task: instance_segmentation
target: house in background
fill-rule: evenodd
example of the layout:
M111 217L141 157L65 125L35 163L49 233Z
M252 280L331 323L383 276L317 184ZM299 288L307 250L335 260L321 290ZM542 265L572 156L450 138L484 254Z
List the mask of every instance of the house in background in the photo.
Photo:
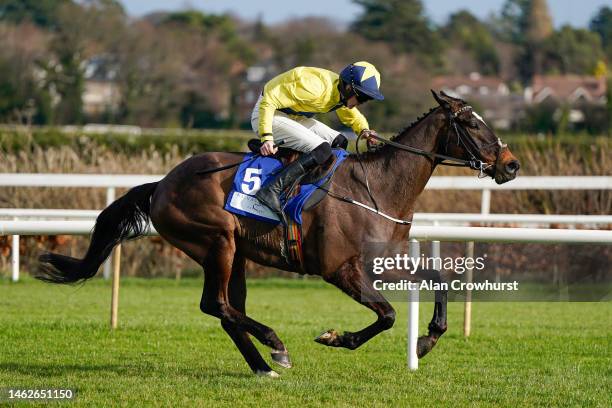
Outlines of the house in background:
M501 129L509 129L512 125L513 118L515 118L522 108L524 103L521 95L511 93L507 84L501 78L488 76L483 76L478 73L474 72L467 76L440 76L433 78L432 83L433 90L441 90L451 96L463 99L473 104L486 121L492 124L494 128Z
M247 68L244 73L244 76L240 85L240 89L238 103L238 113L241 124L250 124L250 119L253 108L262 91L265 84L272 78L280 72L271 59L269 59Z
M533 79L531 86L527 87L524 92L525 103L529 105L550 104L569 107L569 120L573 123L579 123L585 121L585 107L589 105L598 105L603 106L607 102L606 97L607 87L605 77L584 76L572 75L548 75L546 76L536 75Z
M579 105L583 103L588 103L604 105L606 102L606 82L605 77L601 77L570 75L549 75L545 76L537 75L533 77L532 85L525 89L525 102L532 104L537 104L552 101L559 103L568 103L571 105Z
M497 129L509 129L524 119L527 111L531 108L540 105L550 105L555 109L554 117L560 117L562 109L568 109L569 121L575 124L580 124L588 120L587 111L590 107L604 106L606 102L607 83L604 77L570 75L538 75L534 76L531 84L525 88L522 93L512 92L501 78L481 76L477 73L473 73L468 76L440 76L433 79L432 84L433 89L442 90L451 96L463 99L473 104L475 108L481 110L480 114Z
M83 111L87 116L96 118L102 115L117 112L120 102L120 91L116 81L118 70L116 66L105 56L96 56L86 61L84 69L84 88L82 96L83 106Z

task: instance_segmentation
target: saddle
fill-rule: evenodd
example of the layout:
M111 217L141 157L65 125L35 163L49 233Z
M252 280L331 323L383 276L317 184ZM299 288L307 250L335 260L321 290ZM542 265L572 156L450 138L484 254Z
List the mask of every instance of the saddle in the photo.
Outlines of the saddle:
M287 165L298 158L300 153L291 149L281 147L274 157L264 157L259 155L260 148L262 143L255 139L248 141L249 149L254 153L248 153L236 172L231 190L224 208L229 212L267 222L278 224L278 217L254 197L254 191L271 179ZM326 195L334 172L348 155L344 149L334 149L332 156L327 162L312 171L300 180L300 184L283 193L285 203L284 208L287 224L285 228L285 238L281 247L281 252L289 264L295 267L297 271L303 270L302 237L301 225L302 221L302 211L310 209L317 205Z
M336 156L332 155L327 161L304 176L300 182L300 184L310 184L315 183L325 177L333 167L336 161ZM296 160L297 160L302 153L292 149L278 146L278 152L273 157L280 161L283 165L284 168ZM308 210L321 201L326 194L326 192L320 189L312 195L304 206L304 210ZM263 143L257 139L250 139L247 144L251 152L258 154ZM331 180L331 178L321 186L327 188ZM332 144L332 148L337 147Z

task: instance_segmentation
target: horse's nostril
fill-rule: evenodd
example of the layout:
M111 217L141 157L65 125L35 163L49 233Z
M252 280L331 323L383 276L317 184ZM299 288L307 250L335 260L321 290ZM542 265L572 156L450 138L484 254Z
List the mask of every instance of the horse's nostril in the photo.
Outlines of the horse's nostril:
M512 174L517 172L519 170L520 166L520 164L518 160L513 160L511 161L505 165L507 172Z

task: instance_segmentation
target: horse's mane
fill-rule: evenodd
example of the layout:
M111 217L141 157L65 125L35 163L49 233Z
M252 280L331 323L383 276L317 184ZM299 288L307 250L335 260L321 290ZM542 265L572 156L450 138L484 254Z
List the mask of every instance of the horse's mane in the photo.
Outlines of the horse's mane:
M439 108L436 106L437 107L430 108L429 111L416 118L415 120L401 130L394 136L389 140L395 141L402 135L407 132L408 132L420 122L430 115L434 111Z
M401 130L389 140L393 141L397 141L401 136L410 131L416 126L430 115L440 107L436 106L431 108L426 112L417 118L408 125ZM363 152L361 154L361 159L366 160L377 154L388 146L383 144L371 151ZM355 156L352 153L351 156Z

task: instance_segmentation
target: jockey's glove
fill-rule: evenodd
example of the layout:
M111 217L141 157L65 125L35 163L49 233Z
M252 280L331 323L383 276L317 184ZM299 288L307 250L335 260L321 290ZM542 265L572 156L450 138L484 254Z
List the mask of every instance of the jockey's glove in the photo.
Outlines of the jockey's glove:
M366 139L366 143L369 151L375 148L379 145L379 141L374 138L374 137L378 137L378 135L376 131L371 129L365 129L360 132L360 137L362 137Z

